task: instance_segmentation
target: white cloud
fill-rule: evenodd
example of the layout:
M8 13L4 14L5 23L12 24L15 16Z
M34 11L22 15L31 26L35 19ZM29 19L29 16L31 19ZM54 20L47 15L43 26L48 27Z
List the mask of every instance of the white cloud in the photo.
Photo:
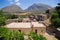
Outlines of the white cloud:
M20 5L20 1L19 3L20 0L7 0L11 3L9 4L15 4L19 6Z
M18 2L15 4L19 6L21 4Z
M15 2L19 2L21 0L14 0Z

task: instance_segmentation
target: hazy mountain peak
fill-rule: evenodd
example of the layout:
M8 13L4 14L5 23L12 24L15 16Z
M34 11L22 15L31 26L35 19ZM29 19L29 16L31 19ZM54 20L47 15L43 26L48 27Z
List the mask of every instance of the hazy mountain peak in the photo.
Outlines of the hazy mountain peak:
M45 4L39 3L34 3L34 4L27 8L25 11L31 11L35 10L44 11L48 9L49 8L53 8L50 6Z
M22 8L14 4L11 5L6 7L5 7L2 9L4 13L5 12L22 12L24 10L20 9Z

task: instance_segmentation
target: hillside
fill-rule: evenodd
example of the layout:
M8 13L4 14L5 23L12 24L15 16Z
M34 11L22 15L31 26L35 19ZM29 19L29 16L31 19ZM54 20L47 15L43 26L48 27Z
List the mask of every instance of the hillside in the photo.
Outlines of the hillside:
M37 10L42 12L48 9L49 7L51 10L52 7L48 5L39 3L40 4L34 4L29 7L26 9L24 10L27 11L32 11Z
M7 13L13 12L11 13L16 12L14 13L19 12L23 12L23 11L19 6L15 5L12 5L2 8L3 12L9 12Z

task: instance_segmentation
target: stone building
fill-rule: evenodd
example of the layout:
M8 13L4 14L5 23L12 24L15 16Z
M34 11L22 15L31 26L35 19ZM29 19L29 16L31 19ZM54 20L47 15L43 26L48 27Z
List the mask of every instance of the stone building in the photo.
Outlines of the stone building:
M21 23L16 22L18 23L14 22L13 23L7 24L8 25L4 26L10 30L18 30L20 33L21 31L24 32L27 36L30 32L31 31L32 31L38 34L44 34L46 31L46 26L44 24L37 22L19 22Z
M22 22L30 22L31 21L30 18L23 18Z
M9 19L4 22L7 24L9 24L13 22L22 22L22 20L17 18L15 19Z
M44 34L46 31L46 26L44 24L37 22L32 22L33 28L33 32L37 33L38 34Z

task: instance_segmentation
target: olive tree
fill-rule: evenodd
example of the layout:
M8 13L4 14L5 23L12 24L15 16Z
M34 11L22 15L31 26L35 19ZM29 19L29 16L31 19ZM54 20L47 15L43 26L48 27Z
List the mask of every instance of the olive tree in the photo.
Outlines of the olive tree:
M55 11L52 13L51 18L51 22L52 28L59 28L60 26L60 5L59 5L55 7Z

